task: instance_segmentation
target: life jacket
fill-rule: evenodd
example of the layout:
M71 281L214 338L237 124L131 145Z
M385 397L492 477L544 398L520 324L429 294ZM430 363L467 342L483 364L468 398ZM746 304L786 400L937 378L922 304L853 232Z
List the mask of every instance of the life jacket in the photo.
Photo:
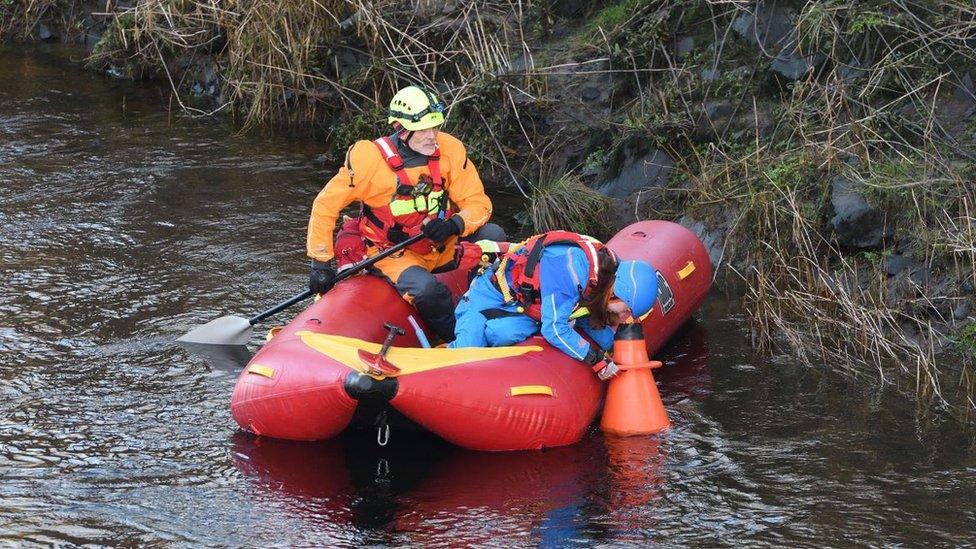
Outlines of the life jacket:
M523 312L535 320L541 320L541 288L540 269L537 268L545 248L556 244L577 246L584 251L589 266L587 280L582 292L581 301L587 299L597 284L599 265L599 252L606 248L603 244L591 237L567 231L551 231L531 237L522 243L513 245L501 260L493 278L504 298L506 304L515 302L519 303ZM508 282L507 270L511 275L511 286Z
M412 182L405 169L403 160L392 140L385 136L373 141L389 167L396 174L397 186L389 204L378 207L363 206L359 222L361 235L380 248L387 248L394 244L390 237L392 232L399 233L400 240L420 234L423 222L439 218L449 218L452 213L440 172L440 152L438 148L428 158L429 180L425 174L420 176L417 182ZM408 249L421 254L426 254L436 250L438 246L426 238L411 245Z

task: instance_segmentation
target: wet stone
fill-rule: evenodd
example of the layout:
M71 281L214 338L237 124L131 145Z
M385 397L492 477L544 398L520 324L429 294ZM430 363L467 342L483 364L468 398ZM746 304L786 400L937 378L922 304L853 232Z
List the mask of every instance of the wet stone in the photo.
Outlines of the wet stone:
M674 162L665 152L655 149L642 156L636 157L628 153L618 176L600 187L600 192L614 198L624 198L641 189L652 187L662 187L667 181L675 166Z
M953 96L956 99L962 101L976 102L976 86L974 86L972 75L968 72L966 72L957 84Z
M706 69L701 72L701 77L704 82L712 82L720 78L722 72L717 70Z
M781 57L777 57L771 64L771 68L783 76L791 80L798 80L825 60L822 55L803 56L791 55L786 55Z
M730 103L723 101L712 101L705 104L705 113L708 118L713 120L716 119L721 118L730 114L732 110L732 106Z
M850 82L859 78L865 75L870 67L871 63L869 62L863 62L858 58L854 57L848 64L840 64L837 70L840 77L846 82Z
M953 309L952 315L954 319L958 320L962 320L968 317L971 310L971 303L967 300L963 301Z
M910 264L909 260L902 255L898 254L892 254L885 259L885 271L890 276L894 276L901 272Z
M875 208L869 205L861 195L857 193L856 188L853 183L842 177L833 179L831 200L835 215L830 221L830 225L836 235L838 242L845 247L867 250L874 250L882 248L885 241L893 237L893 228L887 224L883 214Z
M690 53L694 49L695 45L695 41L693 37L685 37L677 41L675 45L675 53L679 58L684 56Z
M789 10L780 6L775 2L764 2L758 4L753 12L746 11L733 22L733 29L742 37L755 45L759 46L764 50L774 49L779 50L788 39L793 29Z
M915 283L920 286L927 286L931 278L931 274L928 269L923 267L919 267L912 272L910 276L911 280Z
M601 94L601 90L597 87L592 85L583 87L581 91L581 98L585 101L593 101L599 98Z
M825 57L821 54L809 55L799 55L797 44L797 33L793 21L795 13L792 9L785 7L774 1L756 3L754 11L742 13L733 23L733 29L742 37L758 47L763 55L773 58L771 69L791 80L799 79L824 61Z

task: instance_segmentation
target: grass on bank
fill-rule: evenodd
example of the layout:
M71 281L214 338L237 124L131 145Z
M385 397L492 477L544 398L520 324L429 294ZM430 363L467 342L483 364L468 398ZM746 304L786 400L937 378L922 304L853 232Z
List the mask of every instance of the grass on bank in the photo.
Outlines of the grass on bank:
M530 197L529 216L535 234L554 230L571 228L576 231L598 238L605 239L611 236L611 202L609 198L595 190L586 186L578 175L572 174L553 175L543 173L532 187Z
M54 7L58 4L57 0L0 0L0 41L15 40L29 40L35 33L39 23L52 12Z
M806 2L796 27L804 54L820 53L828 60L795 83L770 76L759 58L749 71L746 58L717 59L718 51L706 49L689 54L684 64L665 67L638 102L637 121L627 128L653 127L668 131L661 121L670 116L678 130L662 141L692 183L688 188L673 189L675 212L691 213L727 230L729 264L748 282L747 307L755 346L765 349L785 346L806 362L878 377L883 383L912 379L922 400L960 408L973 408L973 352L951 344L974 323L973 315L956 319L952 310L973 300L972 287L976 280L972 207L976 202L976 187L972 183L974 142L952 125L953 95L966 70L974 70L974 52L966 44L976 36L976 8L966 3L870 3L862 13L845 3ZM878 255L897 249L931 277L888 276L881 260L866 265L855 250L840 249L827 227L832 214L830 180L845 176L895 227L895 236ZM726 100L726 115L719 115L701 131L700 104ZM733 93L723 92L728 72L765 75ZM875 60L854 79L842 70L850 56L868 54ZM743 12L727 5L727 14L711 20L718 33ZM769 101L771 88L781 96L770 117L757 107ZM700 71L718 66L723 73L709 83L702 80Z

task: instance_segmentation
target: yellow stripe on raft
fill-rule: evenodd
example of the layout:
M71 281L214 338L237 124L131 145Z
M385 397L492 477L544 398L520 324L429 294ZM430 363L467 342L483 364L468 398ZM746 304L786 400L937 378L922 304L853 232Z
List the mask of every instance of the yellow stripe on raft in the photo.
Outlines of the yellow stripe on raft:
M553 390L551 387L543 385L527 385L523 386L518 386L510 387L510 396L533 395L544 395L553 396Z
M679 280L683 280L692 274L695 270L695 265L693 261L688 261L685 267L678 271Z
M276 371L272 368L261 364L253 363L248 368L248 372L254 374L260 375L269 378L273 378L274 372Z
M449 349L445 348L410 348L390 347L385 359L402 370L395 376L400 376L473 362L522 356L528 353L543 351L541 346L523 346ZM356 371L365 372L366 368L358 356L359 349L372 353L378 353L381 348L380 344L349 337L317 333L303 330L296 333L303 343L314 350L339 362Z

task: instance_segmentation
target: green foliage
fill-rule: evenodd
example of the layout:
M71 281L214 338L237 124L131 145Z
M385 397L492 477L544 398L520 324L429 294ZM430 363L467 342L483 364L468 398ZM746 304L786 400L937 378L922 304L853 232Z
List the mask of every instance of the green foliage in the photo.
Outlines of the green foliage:
M385 110L378 108L374 108L366 112L358 114L345 121L336 124L331 128L332 132L328 140L330 146L327 153L330 159L336 162L342 161L349 147L359 140L373 140L379 135L384 135L387 131L388 127Z
M457 105L467 110L473 109L478 112L485 114L493 113L499 109L499 102L503 97L503 90L504 84L502 80L494 75L485 73L472 80L469 85L469 90L470 98L462 105Z
M797 186L802 183L803 175L801 172L806 165L805 157L801 155L788 156L788 157L780 162L768 166L763 173L767 181L775 187L779 189L785 189Z
M605 32L614 30L625 22L642 3L646 3L642 0L624 0L617 4L612 4L605 7L595 14L588 24L588 32L591 34L597 34L601 28Z
M954 341L956 348L961 351L969 353L976 353L976 322L967 325L959 332Z
M580 33L581 39L592 47L609 54L613 60L626 63L631 66L641 66L645 64L654 48L668 39L669 35L668 19L671 10L659 9L663 3L653 0L623 0L604 7L589 20Z
M886 24L886 20L881 13L873 11L858 12L850 21L848 27L848 32L852 34L858 34L879 29Z
M584 162L584 170L596 171L602 169L607 159L607 151L601 148L593 151L588 155Z
M135 17L133 13L129 12L125 12L118 15L116 19L116 24L119 29L126 30L130 30L134 28L136 23Z
M860 253L861 257L870 264L878 268L882 267L884 262L894 251L890 249L879 251L864 251Z

